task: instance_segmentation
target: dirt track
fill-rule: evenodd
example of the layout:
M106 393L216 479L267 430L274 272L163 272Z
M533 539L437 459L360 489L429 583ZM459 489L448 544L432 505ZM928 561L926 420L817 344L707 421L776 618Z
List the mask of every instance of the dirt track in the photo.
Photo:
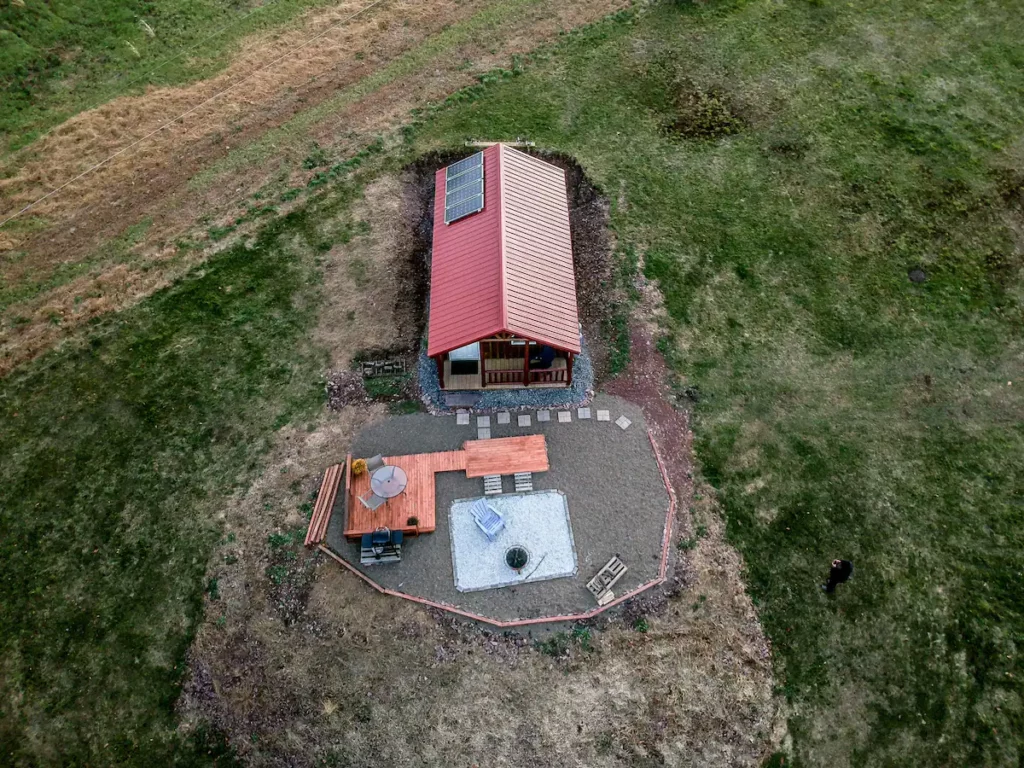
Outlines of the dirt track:
M0 219L224 90L237 86L31 209L33 225L0 229L0 253L15 254L0 261L0 280L10 285L51 285L5 307L0 315L0 376L55 344L84 322L100 314L128 306L166 284L206 256L203 252L178 253L173 243L184 235L237 212L237 204L286 166L301 174L302 154L315 139L335 156L345 155L396 129L412 110L474 82L476 74L507 63L514 54L528 52L565 29L591 22L626 4L621 0L572 0L554 5L533 0L430 0L387 0L359 16L348 18L370 3L343 2L329 10L312 13L290 31L250 39L226 70L214 78L183 87L152 89L139 96L122 98L67 121L8 162L0 178ZM223 171L209 173L233 151L251 144L283 125L283 142L253 162L225 163ZM354 96L331 114L289 132L287 122L350 88ZM112 239L145 220L145 232L126 254L107 246ZM53 279L59 270L88 259L89 269L71 280ZM410 67L388 70L405 56L412 56ZM188 183L202 171L209 175L200 186ZM320 33L324 35L296 52L292 50ZM272 68L256 70L282 57Z

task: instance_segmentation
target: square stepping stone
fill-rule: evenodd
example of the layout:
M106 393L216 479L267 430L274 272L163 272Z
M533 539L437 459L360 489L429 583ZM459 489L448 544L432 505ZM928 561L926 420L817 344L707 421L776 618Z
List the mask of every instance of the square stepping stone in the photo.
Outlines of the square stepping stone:
M527 414L518 415L518 427L530 427L532 422L531 416Z
M597 421L602 422L606 422L610 421L610 410L597 410Z
M478 427L478 439L483 440L490 439L491 435L491 431L489 427Z
M537 418L538 422L546 422L550 421L550 410L539 410L537 414Z
M457 425L470 425L470 416L469 412L459 410L456 414Z
M509 412L499 412L497 415L497 425L508 425L510 422L510 416Z
M490 428L490 416L477 416L477 428Z
M622 430L626 429L630 426L632 422L628 418L623 415L618 418L615 422Z
M582 407L578 409L578 419L591 419L591 409L588 407Z
M570 411L559 411L557 414L559 424L560 423L570 423L572 420Z

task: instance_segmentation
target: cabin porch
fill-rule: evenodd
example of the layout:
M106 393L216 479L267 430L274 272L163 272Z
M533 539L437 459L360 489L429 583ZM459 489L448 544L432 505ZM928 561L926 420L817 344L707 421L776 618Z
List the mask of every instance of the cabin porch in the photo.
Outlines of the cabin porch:
M435 357L442 390L468 390L534 388L565 388L571 385L573 354L531 341L515 339L488 339Z

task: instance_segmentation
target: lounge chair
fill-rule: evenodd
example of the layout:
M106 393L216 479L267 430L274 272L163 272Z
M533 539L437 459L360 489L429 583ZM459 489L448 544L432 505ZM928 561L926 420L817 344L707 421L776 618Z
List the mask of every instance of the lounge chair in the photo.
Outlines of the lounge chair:
M505 524L501 515L484 499L479 499L470 507L470 511L476 524L487 537L489 541L494 541L498 533L504 528Z
M374 511L388 500L384 497L380 496L371 491L367 496L358 497L360 502L371 511Z

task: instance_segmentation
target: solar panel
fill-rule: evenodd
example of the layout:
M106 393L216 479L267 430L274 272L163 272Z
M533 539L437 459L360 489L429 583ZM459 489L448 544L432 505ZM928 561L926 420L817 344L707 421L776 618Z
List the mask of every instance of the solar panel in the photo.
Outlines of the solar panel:
M445 218L447 224L484 209L483 165L483 153L481 152L446 167Z

